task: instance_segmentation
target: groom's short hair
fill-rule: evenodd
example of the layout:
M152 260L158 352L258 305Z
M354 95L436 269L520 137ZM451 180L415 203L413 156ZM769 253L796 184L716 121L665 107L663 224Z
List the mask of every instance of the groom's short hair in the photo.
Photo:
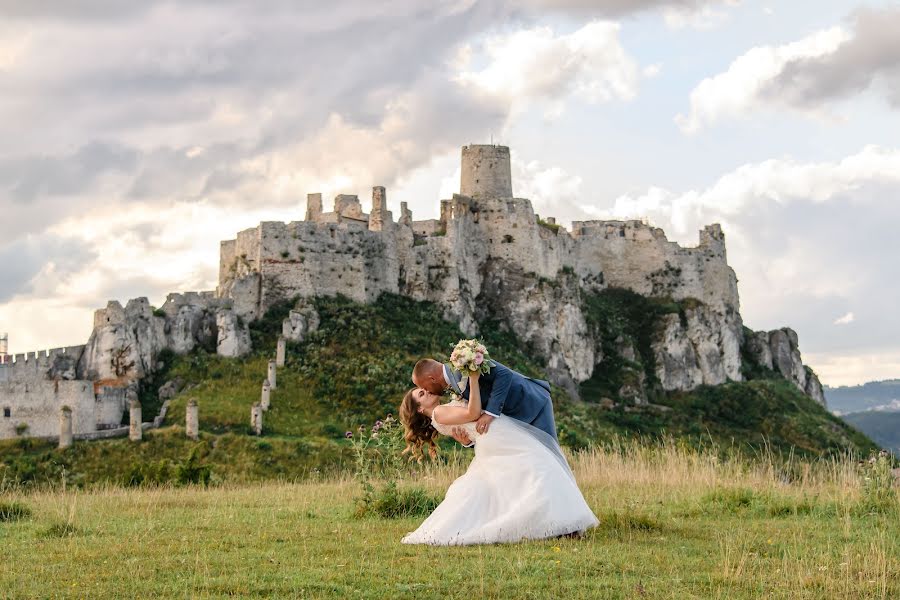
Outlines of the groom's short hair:
M423 379L432 373L440 363L430 358L426 358L418 361L414 367L413 372L413 377L419 380Z

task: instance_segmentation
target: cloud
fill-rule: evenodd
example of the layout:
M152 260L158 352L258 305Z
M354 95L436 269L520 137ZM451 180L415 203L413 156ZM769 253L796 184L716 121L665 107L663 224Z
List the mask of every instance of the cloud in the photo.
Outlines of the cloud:
M635 96L641 72L635 60L625 51L619 40L620 25L611 22L594 21L569 34L556 34L550 27L537 27L489 37L477 55L469 48L458 58L457 67L460 71L456 79L466 88L488 97L502 99L509 105L511 114L521 112L532 103L542 101L549 104L551 112L557 114L563 109L557 104L560 100L572 97L593 104L617 99L628 100ZM482 68L471 68L473 63L486 63Z
M853 322L854 318L853 312L847 312L847 313L833 321L833 324L838 325L847 324Z
M784 108L810 114L821 114L830 103L873 89L880 91L893 108L900 107L900 37L896 33L900 28L900 8L886 8L879 10L861 10L854 14L850 29L840 26L820 31L787 45L755 47L734 60L726 72L703 80L690 94L690 114L676 116L676 123L686 133L693 133L724 118L739 117L767 108Z
M807 163L783 158L745 165L724 175L706 189L677 192L655 186L642 194L622 195L608 208L581 205L596 218L646 218L654 225L663 228L670 239L689 246L697 245L697 231L708 223L720 222L725 233L729 262L737 273L744 321L752 329L771 329L787 325L799 331L801 350L819 358L847 354L870 355L900 353L900 317L892 307L893 298L900 294L900 280L890 274L896 273L895 257L900 255L900 240L894 231L900 212L896 199L900 192L900 150L870 146L837 162ZM841 373L836 363L829 361L829 375L842 382L847 373ZM855 325L836 334L833 325L852 321ZM845 315L835 322L834 314Z
M697 26L706 21L720 19L720 12L714 8L721 5L732 6L739 4L739 0L559 0L526 0L518 3L532 10L560 13L585 17L610 17L617 18L644 12L655 11L663 13L667 24L672 27Z
M0 303L7 301L18 293L34 293L38 281L54 280L58 282L68 280L76 270L96 257L96 253L87 245L72 239L45 233L41 235L26 237L0 247Z

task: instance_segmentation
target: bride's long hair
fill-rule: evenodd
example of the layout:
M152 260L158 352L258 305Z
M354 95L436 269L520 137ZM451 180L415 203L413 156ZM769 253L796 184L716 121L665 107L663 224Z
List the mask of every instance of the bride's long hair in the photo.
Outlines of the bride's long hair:
M419 460L423 457L423 446L427 443L429 447L429 454L433 459L437 454L437 447L435 441L438 434L429 417L418 412L418 404L414 396L416 388L412 388L406 393L399 407L399 416L405 430L404 435L407 445L401 454L409 454Z

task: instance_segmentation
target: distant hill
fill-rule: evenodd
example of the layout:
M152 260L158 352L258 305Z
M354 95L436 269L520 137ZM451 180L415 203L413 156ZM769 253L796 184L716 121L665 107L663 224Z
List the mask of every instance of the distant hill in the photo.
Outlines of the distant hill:
M849 423L867 435L876 442L885 448L892 451L900 456L900 412L869 411L846 414L842 417Z
M900 378L887 380L868 382L862 385L832 387L824 386L825 395L829 409L844 414L870 410L882 405L888 405L894 400L900 400Z

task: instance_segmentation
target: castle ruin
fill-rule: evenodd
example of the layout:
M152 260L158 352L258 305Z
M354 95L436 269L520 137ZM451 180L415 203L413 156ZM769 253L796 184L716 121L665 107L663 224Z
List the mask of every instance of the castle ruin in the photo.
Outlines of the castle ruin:
M438 219L416 220L404 201L397 220L387 206L387 189L373 186L371 212L365 213L357 195L336 195L332 210L326 213L321 193L308 194L305 221L263 222L221 243L218 283L215 291L172 293L160 309L153 309L145 297L129 300L125 307L114 300L94 314L94 329L86 345L3 359L0 369L0 438L15 436L22 422L33 436L57 431L60 405L72 407L75 434L119 425L126 407L124 391L154 369L159 352L167 348L182 354L199 346L226 356L240 356L251 350L247 324L282 299L342 294L360 302L371 302L385 292L433 302L468 335L477 335L480 319L498 319L545 358L550 378L577 394L577 383L587 380L605 357L582 312L581 292L623 287L643 295L693 301L683 317L668 314L653 346L657 375L664 389L674 390L741 380L741 347L745 341L735 273L727 263L724 234L718 223L700 229L696 246L684 247L667 239L664 231L639 220L596 220L572 222L571 231L535 214L530 200L514 197L508 146L474 145L462 147L460 193L441 201ZM818 378L800 359L796 333L786 328L755 333L748 346L761 363L778 369L802 391L825 404ZM285 336L294 339L318 317L299 306L285 322ZM635 355L634 340L621 340L621 355ZM640 403L642 391L621 391Z

